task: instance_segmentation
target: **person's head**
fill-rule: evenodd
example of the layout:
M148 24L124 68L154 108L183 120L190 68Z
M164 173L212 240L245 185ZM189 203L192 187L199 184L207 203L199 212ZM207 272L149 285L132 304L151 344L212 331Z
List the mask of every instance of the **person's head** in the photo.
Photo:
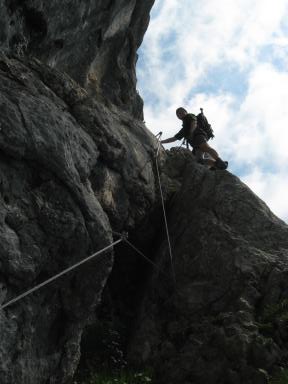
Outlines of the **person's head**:
M183 120L183 119L187 114L188 113L183 107L179 107L178 109L177 107L176 113L177 117L181 120Z

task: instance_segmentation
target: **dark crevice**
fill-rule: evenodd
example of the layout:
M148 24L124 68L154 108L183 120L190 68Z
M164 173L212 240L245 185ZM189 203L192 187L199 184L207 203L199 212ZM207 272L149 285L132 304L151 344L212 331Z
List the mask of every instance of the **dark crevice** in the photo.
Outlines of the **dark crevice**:
M0 70L6 72L10 72L10 69L8 65L5 61L0 61Z
M54 40L54 46L58 49L63 49L64 47L64 40L62 39L58 39Z
M12 14L17 13L21 13L24 19L25 26L26 32L30 37L30 42L28 48L32 48L38 45L43 41L47 34L48 30L48 25L43 13L35 8L29 7L25 1L16 0L8 2L8 8ZM21 35L17 34L11 38L10 42L10 46L14 47L25 44L25 37ZM11 22L14 23L14 21Z
M8 1L6 0L6 5L7 7L11 13L12 14L16 12L19 8L21 9L23 5L23 2L25 1L17 0L12 0Z
M100 48L102 44L103 40L103 36L101 28L100 30L99 28L96 32L96 44L98 48Z
M105 2L105 4L102 9L104 11L109 11L111 10L113 5L114 5L115 1L113 0L109 0Z
M47 34L47 23L42 12L39 11L31 8L25 7L24 9L24 13L26 25L26 27L33 41L33 45L35 41L37 43L36 44L40 42L44 39Z
M95 371L101 371L101 367L105 367L111 370L121 368L121 365L126 364L126 354L128 350L130 341L134 333L139 311L148 285L153 272L154 267L126 243L121 243L115 249L114 265L107 282L102 297L102 302L100 306L97 310L97 322L85 330L81 345L81 359L77 375L82 375L90 369L92 364ZM141 234L150 232L151 228L138 227L136 231L129 233L129 241L141 251L147 257L154 262L154 258L163 239L158 230L160 223L155 227L154 223L154 232L149 239L144 239ZM109 352L109 339L107 342L107 334L112 333L118 337L118 341L114 341L114 345L117 344L116 350ZM160 272L159 277L168 290L172 288L172 279L168 281L167 276L162 276ZM109 366L110 363L108 353L117 353L118 359L116 366ZM159 211L157 215L159 221Z
M49 332L48 339L50 340L50 344L53 348L48 352L53 353L54 351L54 346L59 344L60 346L61 344L61 340L65 334L66 329L67 325L69 322L69 320L64 310L60 308L56 316L54 321L51 325Z

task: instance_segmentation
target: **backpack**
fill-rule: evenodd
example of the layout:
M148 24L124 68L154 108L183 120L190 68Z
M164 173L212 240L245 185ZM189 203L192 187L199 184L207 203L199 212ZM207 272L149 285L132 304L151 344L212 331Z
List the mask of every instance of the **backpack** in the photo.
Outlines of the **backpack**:
M201 111L202 112L197 115L197 125L201 130L205 132L206 135L208 140L212 138L214 138L214 133L212 128L203 112L203 110L204 109L200 108Z

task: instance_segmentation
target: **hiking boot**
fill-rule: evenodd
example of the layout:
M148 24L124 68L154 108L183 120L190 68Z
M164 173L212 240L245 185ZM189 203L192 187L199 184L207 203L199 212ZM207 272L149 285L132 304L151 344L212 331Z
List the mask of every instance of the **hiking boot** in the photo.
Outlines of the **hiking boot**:
M218 157L215 162L215 165L217 169L223 170L227 169L228 165L228 162L227 161L223 161L220 157Z

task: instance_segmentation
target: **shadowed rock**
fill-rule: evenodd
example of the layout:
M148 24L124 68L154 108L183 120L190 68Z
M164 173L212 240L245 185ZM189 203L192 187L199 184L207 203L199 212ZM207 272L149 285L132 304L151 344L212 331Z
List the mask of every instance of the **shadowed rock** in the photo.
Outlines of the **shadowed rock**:
M0 0L1 17L0 34L0 46L5 53L11 53L19 55L31 55L37 57L51 66L67 73L91 94L107 99L127 110L137 117L143 117L142 101L135 89L136 83L135 67L137 59L136 51L140 45L149 21L149 11L155 0L148 0L144 2L139 0L106 0L102 1L82 0L68 0L60 3L56 0L47 1L23 0Z
M73 1L64 3L24 1L1 1L1 31L0 36L2 52L0 59L0 165L1 221L0 225L1 303L5 302L112 242L111 230L127 230L143 219L155 200L154 181L152 167L154 139L141 121L134 118L131 113L141 115L143 110L135 89L135 56L146 26L151 2L144 7L134 0L126 4L124 13L122 2L99 4ZM1 312L0 383L63 383L71 380L79 360L81 335L84 327L93 317L104 286L112 267L113 255L109 252L93 262ZM96 29L103 28L104 37L101 46L107 57L103 61L93 34ZM89 75L92 67L101 74L101 81L89 84ZM119 56L127 59L119 71L113 71L106 61L119 63ZM127 50L124 44L131 32L137 42ZM127 91L127 104L123 104L120 93ZM119 88L118 82L122 77L130 80ZM109 78L109 87L105 88L105 76ZM66 17L72 7L74 16ZM94 62L98 56L98 68ZM142 172L143 163L148 163Z
M190 160L187 165L184 181L179 192L174 195L169 205L169 224L173 253L173 263L176 276L176 287L173 286L167 243L164 237L156 254L157 265L171 275L170 285L158 272L154 271L148 284L130 348L131 360L154 366L157 373L156 383L264 383L268 380L264 371L269 371L275 363L287 356L287 335L281 336L277 326L268 337L259 323L264 308L288 299L288 229L286 224L272 214L268 207L236 177L225 171L212 172ZM177 164L180 154L172 151L169 156ZM172 173L169 167L165 172Z
M165 272L166 276L148 268L135 252L123 244L60 280L0 312L0 382L4 384L70 383L79 362L82 332L88 324L101 321L98 308L104 287L109 299L102 299L102 306L120 320L129 331L126 336L131 361L138 366L152 366L155 371L155 383L188 384L219 383L265 383L276 365L284 366L287 359L287 316L282 314L287 298L287 261L288 251L287 228L238 178L225 171L212 172L195 162L192 154L187 150L160 152L161 179L171 235L176 286L172 284L172 274L165 235L155 168L156 139L146 128L142 118L142 102L136 91L135 67L138 49L148 24L150 9L154 0L76 1L0 0L1 17L0 34L0 221L0 298L3 303L112 242L114 231L129 231L133 241Z

